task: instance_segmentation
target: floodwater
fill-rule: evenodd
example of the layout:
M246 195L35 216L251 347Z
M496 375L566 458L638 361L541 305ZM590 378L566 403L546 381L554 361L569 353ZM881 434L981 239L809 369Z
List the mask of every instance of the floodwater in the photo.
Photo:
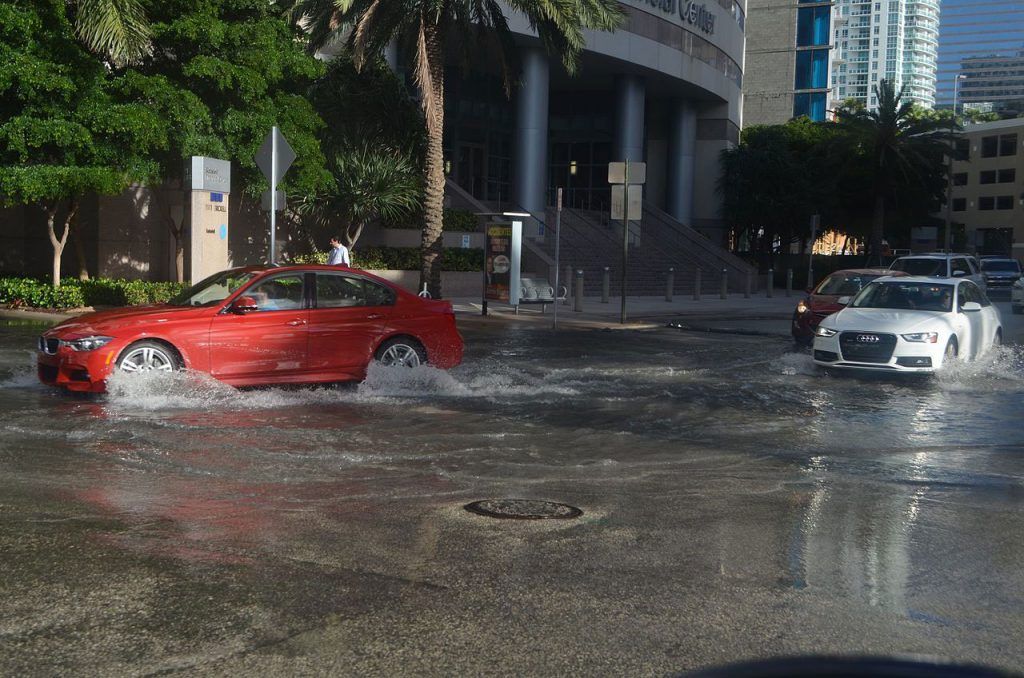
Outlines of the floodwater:
M1009 668L1024 666L1024 426L1024 350L1012 346L924 381L825 377L784 340L655 330L551 330L474 321L463 324L468 355L457 370L373 370L364 384L321 388L237 390L198 375L121 375L112 381L109 394L83 400L35 384L32 347L40 326L10 324L0 328L0 673L90 671L116 674L158 671L551 675L653 675L773 655L819 653L924 654ZM464 503L493 496L564 501L585 511L577 521L493 521L462 511Z

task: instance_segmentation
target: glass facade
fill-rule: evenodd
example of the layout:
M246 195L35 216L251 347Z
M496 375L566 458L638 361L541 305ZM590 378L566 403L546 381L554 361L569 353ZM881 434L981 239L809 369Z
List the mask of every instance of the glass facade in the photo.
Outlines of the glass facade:
M820 0L800 0L800 4L813 5L797 8L797 26L796 59L794 79L794 117L806 116L815 121L825 120L827 113L828 91L830 87L831 19L831 4Z
M824 89L828 87L829 65L829 49L819 49L817 50L806 50L797 52L796 61L795 90Z

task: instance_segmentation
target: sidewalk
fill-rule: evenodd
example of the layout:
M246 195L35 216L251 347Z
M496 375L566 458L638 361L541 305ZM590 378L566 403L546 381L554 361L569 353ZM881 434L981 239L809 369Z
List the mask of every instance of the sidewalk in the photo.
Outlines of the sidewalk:
M700 301L694 301L691 296L677 295L670 303L662 297L627 297L627 325L620 325L621 297L609 297L609 303L601 303L600 297L585 297L581 313L573 310L571 305L558 305L558 324L567 327L622 327L632 329L663 327L671 324L685 330L789 337L790 323L794 309L802 294L794 291L792 296L787 298L784 290L776 290L773 298L766 298L763 292L748 299L741 294L733 294L723 301L716 295L704 295ZM539 306L521 306L517 315L512 307L504 303L489 302L487 319L481 315L482 304L479 298L458 297L450 299L460 320L470 320L475 316L483 320L529 324L552 324L554 316L553 309L550 305L543 312Z

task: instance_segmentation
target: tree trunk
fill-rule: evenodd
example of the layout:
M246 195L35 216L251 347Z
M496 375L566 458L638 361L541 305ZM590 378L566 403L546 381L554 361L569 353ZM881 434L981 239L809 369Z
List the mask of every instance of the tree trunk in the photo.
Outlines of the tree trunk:
M425 283L432 298L441 298L441 268L443 216L443 204L445 181L443 157L444 97L444 78L443 47L439 26L421 18L421 28L417 58L418 76L421 92L421 104L425 116L428 136L425 163L424 218L421 246L421 286Z
M74 218L70 220L75 252L79 270L78 277L80 281L86 281L90 280L80 223L76 210L74 214Z
M176 224L171 213L170 206L161 192L160 188L152 188L151 193L174 241L175 257L175 281L181 284L184 280L184 245L182 241L184 215L182 219L182 224Z
M867 263L871 264L872 259L876 260L879 266L883 265L882 256L882 244L884 232L885 210L885 197L880 191L876 195L873 214L871 236L869 246L869 253Z
M55 202L44 207L47 223L48 235L53 249L52 282L53 287L59 287L61 278L61 257L68 238L71 218L77 210L77 201L73 201L68 217L65 221L61 237L56 237L55 224L59 203Z

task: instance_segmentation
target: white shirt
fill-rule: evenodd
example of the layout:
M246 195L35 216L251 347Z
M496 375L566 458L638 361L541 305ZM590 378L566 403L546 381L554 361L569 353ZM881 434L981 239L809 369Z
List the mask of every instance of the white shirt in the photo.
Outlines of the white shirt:
M333 248L328 259L327 265L339 265L350 266L350 261L349 250L343 244L339 244Z

